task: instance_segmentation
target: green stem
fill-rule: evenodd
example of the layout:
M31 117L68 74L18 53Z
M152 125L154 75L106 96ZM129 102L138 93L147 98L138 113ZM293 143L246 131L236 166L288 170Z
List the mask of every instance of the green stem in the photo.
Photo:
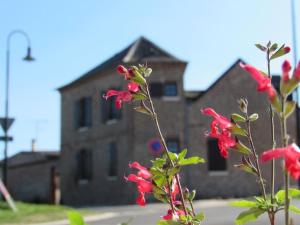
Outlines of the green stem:
M282 137L283 147L286 147L288 144L287 125L286 124L286 117L284 114L285 105L287 100L287 96L282 96L282 104L281 115L280 119L281 123ZM285 225L289 225L289 192L288 194L289 186L289 176L287 172L287 171L284 170L285 192Z
M271 166L271 204L273 205L274 204L275 188L275 159L272 159ZM271 133L272 149L275 149L276 145L275 138L274 117L274 113L271 103L269 106L270 115L271 129ZM270 70L270 51L268 47L267 54L267 60L268 72L268 76L272 81L272 78ZM274 210L275 210L273 206L272 206L271 211L272 217L272 224L274 224L275 218L275 214Z
M171 158L169 152L166 142L162 134L159 123L157 114L156 114L152 99L150 93L149 88L147 82L146 85L146 89L153 117L154 122L158 133L166 154L169 160L172 167L174 167L174 163ZM188 215L188 212L186 207L183 193L181 185L179 178L179 174L177 173L176 172L175 177L178 186L179 192L179 193L182 205L185 215Z

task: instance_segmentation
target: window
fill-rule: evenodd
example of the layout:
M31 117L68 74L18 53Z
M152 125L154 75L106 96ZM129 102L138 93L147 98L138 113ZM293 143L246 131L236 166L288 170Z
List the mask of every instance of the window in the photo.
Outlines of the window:
M77 154L77 180L80 181L86 181L91 180L92 176L92 151L87 151L89 150L81 149Z
M168 82L164 84L164 96L171 97L176 96L178 95L177 90L177 83L175 82Z
M150 83L150 93L152 97L161 97L163 94L163 84L158 82L152 82L154 83Z
M118 172L118 158L117 147L115 142L111 142L108 147L108 158L107 163L108 161L108 175L109 177L113 177L117 176Z
M179 139L177 138L168 138L166 141L167 146L169 150L170 151L174 153L179 153L180 151Z
M106 100L104 99L101 100L102 114L102 121L105 122L113 120L117 120L121 119L121 110L117 109L115 106L115 98L117 97L112 97ZM102 96L107 92L102 92L102 93L101 97ZM114 89L113 87L112 89Z
M207 140L208 152L208 170L211 171L225 171L227 170L227 166L226 159L221 156L219 152L218 144L218 140L213 138L211 138Z
M91 127L92 123L92 98L90 97L85 97L76 101L74 107L74 126L76 129L86 127Z
M150 84L150 93L152 97L160 97L164 96L167 97L171 97L178 96L177 82L170 82L162 83L158 82L154 82Z

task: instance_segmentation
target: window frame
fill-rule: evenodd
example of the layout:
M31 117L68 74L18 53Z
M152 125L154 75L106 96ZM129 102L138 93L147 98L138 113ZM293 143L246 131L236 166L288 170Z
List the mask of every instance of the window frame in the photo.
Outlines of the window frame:
M180 148L181 144L180 146L180 140L179 138L175 136L176 137L167 137L166 139L166 143L169 151L177 154L180 153L181 147ZM178 148L176 152L171 151L168 144L170 142L176 142Z

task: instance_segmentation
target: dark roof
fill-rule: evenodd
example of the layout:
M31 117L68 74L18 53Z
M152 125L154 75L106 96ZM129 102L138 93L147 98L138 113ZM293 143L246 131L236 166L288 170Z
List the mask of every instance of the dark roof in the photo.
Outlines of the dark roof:
M30 164L34 164L43 162L51 160L58 160L60 156L60 152L58 151L22 151L8 158L8 166L11 167L15 167L24 166ZM2 161L0 163L1 164L4 162Z
M115 68L117 65L122 64L135 63L139 62L140 63L153 61L166 62L184 62L159 47L155 44L144 37L141 37L138 39L123 50L94 68L70 83L59 88L58 90L61 91L68 87L70 87L82 81L86 80L95 76L95 75L99 75L99 72L109 69Z

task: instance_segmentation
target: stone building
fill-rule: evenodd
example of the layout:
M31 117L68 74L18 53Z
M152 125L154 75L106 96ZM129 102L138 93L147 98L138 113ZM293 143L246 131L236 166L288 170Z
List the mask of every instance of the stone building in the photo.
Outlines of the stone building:
M18 201L30 202L39 203L59 203L60 194L59 187L59 162L60 152L56 151L22 151L8 158L8 181L7 188L13 198Z
M117 110L114 106L113 101L104 101L101 96L109 89L119 89L124 88L124 78L116 73L116 67L120 64L127 66L146 62L154 70L149 79L151 91L164 135L171 150L177 152L187 147L190 155L199 155L205 158L207 163L202 165L190 167L184 171L183 182L191 188L196 189L199 197L236 197L252 195L259 193L259 189L251 176L239 171L232 167L233 163L238 163L239 155L233 152L227 160L219 157L215 140L204 138L204 133L208 130L211 119L201 115L200 109L204 107L213 107L219 112L226 116L238 111L237 100L242 97L248 98L251 112L258 112L261 118L255 126L260 129L260 133L256 132L254 138L260 151L269 148L269 127L264 118L268 118L266 106L267 100L263 94L256 93L256 83L239 66L240 59L232 65L214 84L205 91L184 91L183 86L183 77L187 62L176 58L148 40L142 37L119 53L72 82L60 88L61 100L61 187L63 203L75 205L110 204L134 203L136 192L132 184L126 184L123 177L127 173L128 163L136 160L144 164L149 163L149 159L154 157L147 148L147 143L157 137L155 128L150 118L139 113L135 113L129 104L124 104L121 111ZM290 118L290 131L292 138L296 138L295 115Z

